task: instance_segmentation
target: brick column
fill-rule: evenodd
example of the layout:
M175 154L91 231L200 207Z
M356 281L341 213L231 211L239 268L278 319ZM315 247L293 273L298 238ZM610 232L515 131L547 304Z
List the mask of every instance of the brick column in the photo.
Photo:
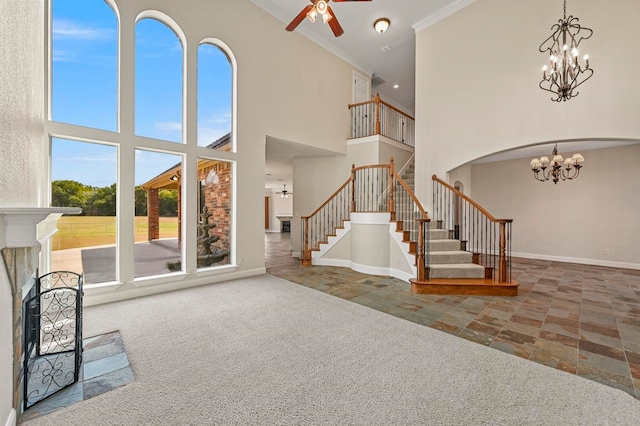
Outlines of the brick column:
M148 240L150 241L159 239L159 194L159 190L156 188L151 188L147 190L147 200L148 204L147 208L148 222Z

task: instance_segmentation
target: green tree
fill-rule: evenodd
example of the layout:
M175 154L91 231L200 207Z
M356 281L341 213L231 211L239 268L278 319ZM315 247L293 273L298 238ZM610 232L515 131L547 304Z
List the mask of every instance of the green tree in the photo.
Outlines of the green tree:
M178 208L178 195L176 190L159 189L159 215L165 217L173 217L177 216Z
M98 188L94 191L92 196L89 201L91 203L94 214L100 216L116 216L116 193L117 187L115 183L108 187Z
M90 188L79 182L71 180L57 180L52 182L52 206L59 207L79 207L84 208L86 201L86 192L92 188Z
M135 216L147 216L147 191L141 186L135 186Z

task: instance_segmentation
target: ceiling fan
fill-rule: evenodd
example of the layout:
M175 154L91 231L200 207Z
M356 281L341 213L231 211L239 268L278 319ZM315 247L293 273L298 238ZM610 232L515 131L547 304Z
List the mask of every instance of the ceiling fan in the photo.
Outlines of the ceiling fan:
M314 23L317 16L321 15L324 23L328 23L336 38L337 37L341 36L344 32L331 8L327 5L330 0L310 0L312 4L305 7L291 22L286 28L287 31L292 31L304 20L305 16ZM335 2L360 1L372 1L370 0L332 0Z
M281 198L288 198L289 195L293 195L293 193L286 190L286 185L285 183L283 190L280 192L276 192L276 194L281 194Z

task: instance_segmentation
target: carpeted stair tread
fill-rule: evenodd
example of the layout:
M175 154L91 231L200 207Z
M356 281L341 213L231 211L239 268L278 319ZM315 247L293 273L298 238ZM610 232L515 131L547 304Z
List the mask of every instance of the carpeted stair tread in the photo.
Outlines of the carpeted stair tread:
M430 278L476 278L474 279L484 278L485 274L485 268L479 265L468 263L463 264L434 264L430 265Z
M430 240L428 246L429 252L446 251L456 251L460 250L460 241L451 239L443 239L441 240Z
M428 253L429 261L429 265L444 264L466 264L472 262L472 254L469 252L458 250L452 250L450 251L432 251Z

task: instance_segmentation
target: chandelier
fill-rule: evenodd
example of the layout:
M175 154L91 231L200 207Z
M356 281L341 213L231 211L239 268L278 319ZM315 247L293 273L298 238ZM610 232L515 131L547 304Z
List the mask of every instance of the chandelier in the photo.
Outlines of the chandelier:
M538 47L540 52L549 54L549 65L543 66L543 77L539 84L540 89L554 93L553 101L567 101L580 93L574 90L593 75L593 71L590 67L588 54L583 56L583 64L580 64L578 48L581 41L590 38L593 34L592 30L578 24L579 18L571 16L567 17L566 10L566 0L564 0L564 17L551 27L553 34Z
M579 153L573 154L574 155L566 160L557 152L557 143L553 149L551 163L547 156L532 159L530 164L531 168L534 173L534 178L543 182L552 179L555 185L560 180L571 180L577 178L582 167L581 163L585 161L583 156Z

